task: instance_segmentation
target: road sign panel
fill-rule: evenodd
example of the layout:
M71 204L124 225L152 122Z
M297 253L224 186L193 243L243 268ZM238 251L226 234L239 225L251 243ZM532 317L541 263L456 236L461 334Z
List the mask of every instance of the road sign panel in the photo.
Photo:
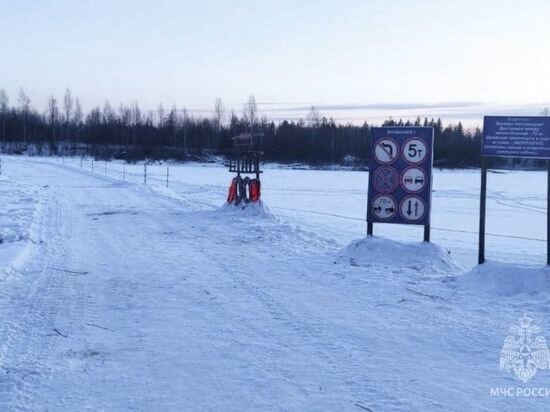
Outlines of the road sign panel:
M367 219L370 224L375 222L429 225L430 221L432 159L433 137L433 128L427 127L385 127L372 129L372 144L369 174L369 187Z
M484 116L484 123L482 149L482 156L533 158L550 159L550 117L535 116L531 117L519 116Z
M534 116L484 116L483 137L481 151L483 157L502 157L550 159L550 117ZM488 162L482 157L481 165L481 179L479 225L478 264L482 264L485 260L485 242ZM550 266L550 162L547 161L547 262Z

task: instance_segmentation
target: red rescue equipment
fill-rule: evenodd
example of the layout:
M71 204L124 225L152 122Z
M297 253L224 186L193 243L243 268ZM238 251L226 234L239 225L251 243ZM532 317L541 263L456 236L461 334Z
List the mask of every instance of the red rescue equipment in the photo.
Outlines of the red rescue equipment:
M260 189L261 187L260 180L258 179L251 179L249 183L249 197L250 201L254 202L260 200L261 193Z
M237 197L238 183L237 178L233 178L231 182L228 192L227 203L231 204L234 203Z

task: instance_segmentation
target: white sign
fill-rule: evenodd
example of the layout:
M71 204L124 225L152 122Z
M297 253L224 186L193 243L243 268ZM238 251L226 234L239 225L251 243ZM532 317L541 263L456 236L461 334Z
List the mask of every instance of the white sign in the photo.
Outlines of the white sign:
M422 219L426 211L426 206L424 201L421 197L412 195L414 196L406 196L402 201L400 205L400 213L403 219L409 222L413 223Z
M392 139L386 138L380 140L376 145L374 152L374 155L377 161L382 164L389 164L394 162L398 158L399 154L399 148L397 143Z
M418 164L423 162L426 158L428 154L427 146L423 139L417 138L413 138L406 141L403 147L403 156L405 160L409 163L414 164Z
M410 167L405 169L401 176L401 182L402 186L407 192L411 193L415 193L419 192L423 190L427 182L426 172L422 169L417 167Z
M397 210L397 206L395 201L392 196L384 195L379 195L374 199L372 209L372 213L378 218L382 220L391 219L396 214Z

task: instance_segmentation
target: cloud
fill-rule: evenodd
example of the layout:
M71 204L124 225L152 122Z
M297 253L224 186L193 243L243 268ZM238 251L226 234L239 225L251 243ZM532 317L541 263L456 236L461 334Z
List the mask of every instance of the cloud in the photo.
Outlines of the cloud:
M438 109L468 108L479 107L485 104L481 102L459 101L455 102L418 103L405 103L401 102L389 103L357 104L313 104L298 106L271 108L267 110L274 112L279 111L288 111L292 112L303 111L308 111L313 105L317 110L334 111L369 110L415 110ZM264 104L272 105L276 105L276 103L270 102ZM285 103L281 103L281 105L285 105Z

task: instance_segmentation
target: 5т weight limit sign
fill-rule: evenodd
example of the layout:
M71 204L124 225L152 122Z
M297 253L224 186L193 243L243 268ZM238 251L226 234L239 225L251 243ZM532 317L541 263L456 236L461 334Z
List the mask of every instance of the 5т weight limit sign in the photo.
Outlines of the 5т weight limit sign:
M368 209L367 218L372 233L372 223L397 223L429 226L430 220L432 169L433 128L427 127L386 127L372 129L372 142L369 177Z

